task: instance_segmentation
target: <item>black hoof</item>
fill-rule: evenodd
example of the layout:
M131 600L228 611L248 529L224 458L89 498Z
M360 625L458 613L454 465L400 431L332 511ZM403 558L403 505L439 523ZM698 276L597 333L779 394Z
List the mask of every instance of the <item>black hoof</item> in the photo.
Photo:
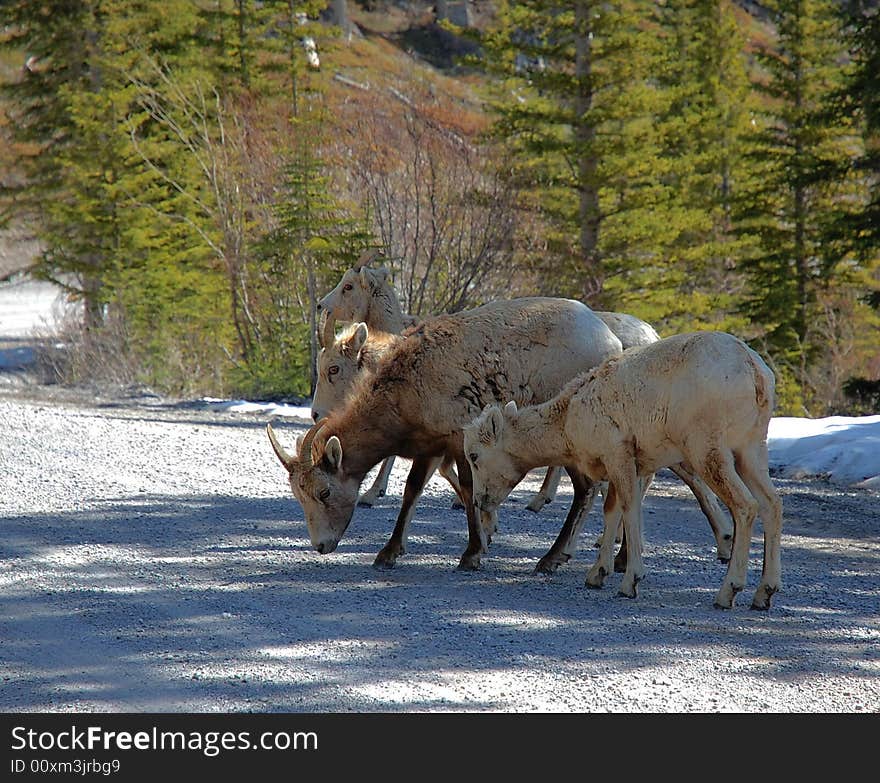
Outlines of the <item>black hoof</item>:
M454 510L464 510L465 506L461 503L458 501L453 501L451 508Z
M371 508L373 507L373 503L364 501L358 501L357 503L357 507L362 508Z
M713 602L713 607L716 609L724 611L728 611L732 608L730 607L724 606L720 604L717 602Z
M390 570L394 568L396 564L396 558L392 558L379 554L373 562L373 568L380 570Z

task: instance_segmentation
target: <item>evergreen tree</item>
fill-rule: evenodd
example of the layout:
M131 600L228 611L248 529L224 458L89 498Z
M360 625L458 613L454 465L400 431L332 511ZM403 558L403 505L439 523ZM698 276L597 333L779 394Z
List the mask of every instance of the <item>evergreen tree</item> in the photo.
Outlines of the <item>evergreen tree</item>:
M864 141L864 150L855 163L857 172L866 180L869 192L868 198L847 227L856 248L868 256L876 256L880 247L880 11L874 3L862 1L851 4L848 22L850 31L849 38L853 67L851 77L846 86L846 108L860 126ZM880 297L876 304L880 307Z
M731 196L736 187L745 186L741 159L742 137L748 122L749 87L743 41L730 0L670 0L660 7L663 54L657 74L658 84L665 94L665 104L656 120L661 143L662 175L669 186L667 204L662 214L669 227L657 237L669 236L666 242L658 242L656 251L623 279L608 282L616 286L616 300L625 309L637 306L645 317L668 331L681 331L702 326L733 329L737 326L732 313L739 275L735 271L738 248L731 229Z
M122 0L58 3L53 13L32 12L34 4L15 6L8 43L38 52L25 80L8 88L15 105L22 108L19 132L39 153L27 168L29 177L16 205L29 207L39 220L38 233L45 250L36 270L39 275L67 288L84 300L84 324L90 340L122 339L127 343L116 348L143 366L143 379L179 387L183 377L193 372L185 364L204 365L205 359L180 358L199 342L192 335L218 306L204 265L205 253L198 248L202 236L191 229L192 208L160 173L155 161L169 162L179 155L163 126L144 108L142 97L157 73L154 57L186 70L199 61L192 41L198 18L191 3L181 0L132 3ZM125 323L114 335L102 333L105 317L112 312L114 323ZM177 363L177 371L169 375L168 366Z
M660 209L667 195L658 164L659 141L652 120L662 96L654 89L650 79L657 52L652 3L630 0L603 5L582 0L568 5L549 0L512 0L500 4L498 26L482 38L488 69L503 79L501 96L493 103L497 116L492 133L509 147L518 184L531 194L524 207L540 211L551 223L548 244L550 267L543 270L549 291L576 294L588 301L597 301L605 280L610 258L617 273L655 244L666 223Z
M252 298L262 304L254 310L261 315L253 324L249 353L243 357L252 387L264 394L288 394L292 391L313 393L316 383L317 333L316 304L322 293L334 285L344 269L350 266L371 242L371 235L364 225L352 218L333 196L321 162L315 152L314 140L308 137L315 132L306 124L298 124L302 140L286 164L281 191L273 207L275 226L257 246L259 261L250 280ZM308 378L308 389L302 386Z
M835 200L852 196L849 181L843 185L832 175L845 167L853 150L853 128L836 120L828 108L845 75L839 23L833 0L776 0L768 4L777 32L776 45L759 53L765 71L758 85L764 101L749 153L756 175L753 186L740 194L739 227L756 242L755 251L744 264L751 285L743 309L777 363L788 400L806 400L808 371L821 349L821 340L811 337L811 326L817 315L818 295L833 282L838 261L826 239Z

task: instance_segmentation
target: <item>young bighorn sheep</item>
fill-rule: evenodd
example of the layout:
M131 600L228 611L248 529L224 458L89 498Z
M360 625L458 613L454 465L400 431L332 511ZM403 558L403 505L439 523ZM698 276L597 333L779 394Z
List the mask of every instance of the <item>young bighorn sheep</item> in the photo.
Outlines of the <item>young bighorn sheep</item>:
M751 607L766 610L781 583L780 544L783 506L769 478L766 436L774 404L775 378L761 358L740 340L724 332L706 332L674 336L641 348L631 349L571 381L556 398L519 411L514 401L503 408L490 404L463 432L463 444L472 473L474 500L483 511L492 511L530 468L556 461L575 464L594 481L608 480L610 489L605 504L605 527L598 559L587 575L586 585L599 588L612 569L614 533L622 516L628 551L626 570L619 591L632 598L644 574L641 537L641 498L655 471L685 460L731 510L735 528L732 557L714 603L721 608L731 608L736 594L745 587L753 520L760 513L764 530L764 561L762 577Z
M462 448L462 429L488 402L511 398L522 404L535 404L556 395L578 368L589 368L622 351L620 342L587 306L571 300L538 297L496 302L469 311L433 318L423 323L385 354L374 374L366 376L340 410L312 427L294 455L287 454L268 424L267 431L275 453L288 471L291 490L303 507L313 546L322 554L334 551L351 520L360 484L369 469L389 455L399 455L415 459L406 484L404 503L391 538L377 557L377 565L392 565L403 549L413 505L429 475L432 458L449 456L455 459L468 523L469 542L458 567L475 570L486 547L488 530L480 523L471 496L471 473ZM582 504L591 488L580 480L580 471L572 472L576 500Z

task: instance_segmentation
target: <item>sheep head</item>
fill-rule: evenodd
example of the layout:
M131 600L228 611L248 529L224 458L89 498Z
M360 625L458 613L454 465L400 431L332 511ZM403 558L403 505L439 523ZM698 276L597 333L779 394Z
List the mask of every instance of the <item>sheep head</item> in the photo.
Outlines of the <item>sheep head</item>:
M510 431L518 414L515 402L509 402L503 410L498 404L488 404L477 418L463 428L463 441L464 451L472 472L474 501L479 509L486 512L494 512L512 490L522 479L527 471L520 468L508 444Z
M368 336L368 330L366 324L358 322L341 334L339 338L331 339L327 335L322 342L323 346L317 358L317 381L312 404L312 415L315 421L325 417L331 412L340 408L361 372L360 355Z
M370 268L367 264L374 260L380 255L378 251L369 251L362 256L354 267L346 271L337 286L317 303L317 311L331 314L338 320L344 322L358 322L367 320L373 291L384 286L389 276L389 271L385 268Z
M334 551L350 523L357 500L360 480L347 476L342 468L342 446L337 436L326 437L325 420L321 419L302 438L297 440L297 455L290 455L279 442L271 424L267 424L267 433L275 454L287 470L291 490L302 506L312 546L321 554L327 554Z

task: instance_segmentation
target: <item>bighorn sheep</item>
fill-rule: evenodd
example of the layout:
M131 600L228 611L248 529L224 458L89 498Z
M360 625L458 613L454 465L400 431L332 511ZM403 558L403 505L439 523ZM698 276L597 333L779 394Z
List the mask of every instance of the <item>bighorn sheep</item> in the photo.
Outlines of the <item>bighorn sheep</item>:
M525 405L540 402L556 395L580 368L589 368L622 351L620 341L588 307L571 300L535 297L490 303L472 310L433 318L423 323L385 354L374 374L366 376L340 410L312 427L298 447L298 455L288 455L268 424L266 429L277 457L288 471L291 490L303 507L313 546L321 553L333 552L352 519L359 485L370 468L389 455L401 455L415 459L406 484L404 503L391 538L377 557L377 564L391 565L402 552L414 502L427 480L432 458L449 455L455 459L468 523L469 542L458 567L475 570L486 547L487 528L479 522L471 497L471 473L462 448L462 429L488 402L511 398ZM576 503L582 504L591 487L581 480L581 471L571 471Z
M332 325L326 327L319 359L318 379L312 409L321 419L340 407L362 373L374 371L380 359L402 337L369 331L364 324L355 324L346 330L331 343L335 335ZM729 560L734 530L730 521L722 512L715 498L701 480L681 464L670 467L691 489L710 524L716 541L718 559L724 563ZM645 322L629 314L602 312L595 313L620 340L624 348L655 342L660 339L655 330ZM582 525L592 505L593 494L587 496L588 505L579 517L579 524L573 529L562 528L564 532L547 554L539 563L536 570L543 573L551 573L574 554ZM536 499L545 493L548 484L558 485L561 467L550 467ZM448 461L441 466L440 471L461 497L457 481ZM616 562L622 568L625 563L625 547ZM362 495L357 505L368 505ZM389 462L390 458L383 463L382 471ZM377 487L378 478L370 491Z
M515 400L504 407L490 405L463 431L463 444L472 475L473 498L481 511L493 511L530 468L552 462L575 464L593 481L608 480L609 492L605 502L605 526L600 553L586 580L586 585L599 588L612 569L614 535L622 515L628 549L626 570L619 592L633 598L644 573L641 532L641 502L644 491L656 470L685 460L731 510L735 527L733 552L715 602L718 607L731 608L736 594L745 587L752 524L759 512L764 527L764 561L762 577L751 607L766 610L781 583L780 544L783 506L769 478L766 437L774 403L775 383L773 374L757 354L737 338L719 331L677 335L640 348L633 348L572 380L557 396L539 405L517 411Z
M336 337L333 315L329 313L323 324L317 366L317 381L311 409L314 421L325 418L336 409L341 408L356 382L365 373L375 371L380 359L397 342L403 339L400 335L389 334L378 330L368 330L365 323L354 323ZM394 461L393 455L384 460L370 489L361 495L358 501L358 506L371 507L379 496L384 495L388 480ZM439 472L449 482L460 501L460 489L451 460L439 460ZM462 508L457 501L453 506Z
M346 271L337 286L322 298L316 306L321 317L327 314L344 323L365 322L369 328L392 334L399 334L409 327L417 325L419 321L418 317L403 313L396 292L388 280L389 273L386 268L372 268L366 265L380 256L377 251L369 251L362 256L354 267Z
M418 321L417 317L403 313L396 292L390 282L388 270L384 268L372 269L368 265L379 257L378 251L366 251L354 267L345 272L338 285L317 303L323 319L319 342L322 347L318 360L318 379L312 406L312 414L315 421L326 416L341 403L361 370L374 367L379 358L393 344L394 336ZM718 559L725 563L730 555L732 526L721 511L715 499L698 478L692 476L682 465L671 468L691 489L709 522L716 540ZM657 341L660 337L651 325L629 314L599 311L595 313L619 339L624 349ZM561 474L561 467L550 467L541 486L525 507L536 513L554 499ZM385 492L395 457L390 457L383 462L371 487L361 495L358 505L370 507ZM558 566L560 556L568 560L580 530L574 530L569 541L551 549L553 557L540 561L539 570L552 571ZM336 320L352 323L363 322L366 328L357 327L339 339L335 338L334 324ZM441 463L440 471L460 497L457 481L449 461Z

